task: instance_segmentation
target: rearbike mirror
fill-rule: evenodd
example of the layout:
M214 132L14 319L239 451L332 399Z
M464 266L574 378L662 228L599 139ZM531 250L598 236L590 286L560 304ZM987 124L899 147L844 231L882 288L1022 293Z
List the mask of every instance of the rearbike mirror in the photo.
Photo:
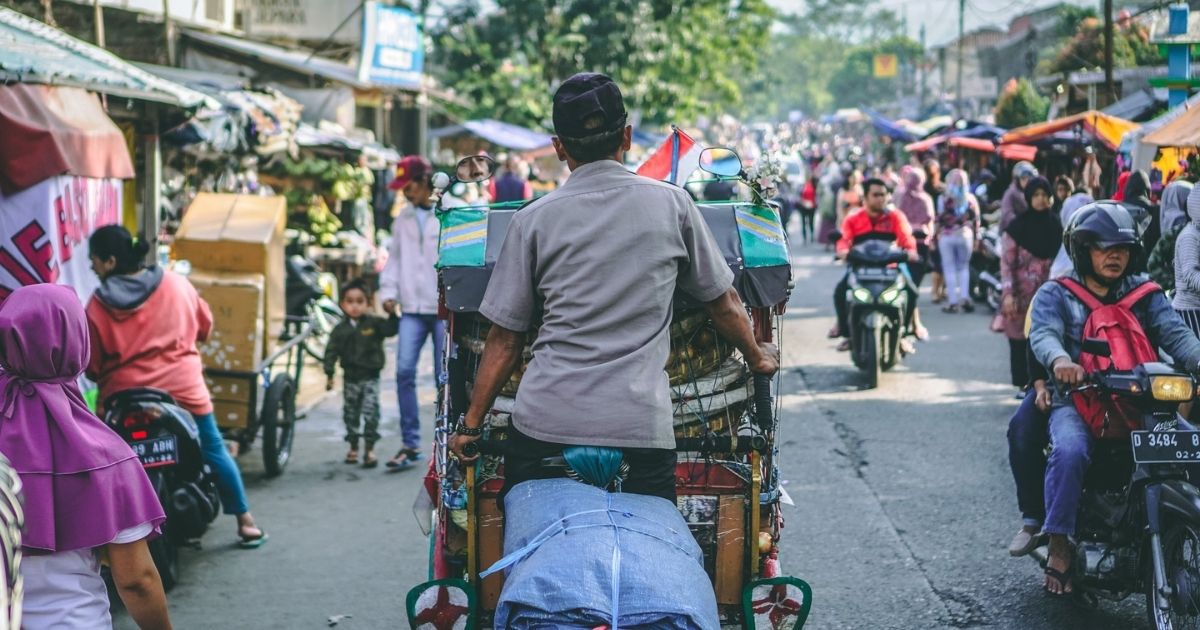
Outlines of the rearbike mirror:
M459 161L455 173L455 177L459 182L468 183L474 183L483 181L491 178L497 169L497 164L491 157L484 155L471 156L466 157Z
M731 149L720 147L705 148L701 153L699 163L700 168L708 173L722 177L738 177L742 171L742 163L737 153Z

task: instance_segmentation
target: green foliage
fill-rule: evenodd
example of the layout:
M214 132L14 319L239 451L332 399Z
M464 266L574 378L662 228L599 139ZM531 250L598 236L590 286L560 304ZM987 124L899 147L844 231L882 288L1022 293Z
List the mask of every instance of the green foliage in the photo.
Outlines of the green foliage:
M1050 103L1048 99L1038 94L1032 84L1026 79L1022 78L1013 85L1008 86L998 100L995 110L995 119L998 126L1005 128L1014 128L1045 120L1048 112Z
M535 127L549 122L552 91L557 83L580 71L606 71L621 85L629 108L641 111L645 123L664 123L718 112L741 103L742 93L738 78L756 70L760 52L767 46L774 13L764 0L544 0L495 0L496 11L482 14L474 1L450 11L441 25L430 32L435 45L431 63L442 72L443 81L469 102L463 116L494 118Z
M901 54L902 65L915 63L920 57L920 46L910 40L895 46L888 45L903 39L903 23L893 11L875 8L879 5L871 0L806 0L803 15L782 15L768 45L760 49L759 72L743 74L739 79L745 102L742 113L753 118L782 119L789 110L800 110L810 114L827 111L835 106L857 106L883 94L884 99L894 98L896 89L895 80L875 80L868 62L865 75L859 73L850 78L839 77L845 71L851 52L859 50L849 42L885 42L861 48ZM852 65L857 71L863 68L856 60Z
M1103 67L1105 61L1104 50L1104 22L1097 17L1089 17L1079 21L1073 36L1060 49L1056 57L1046 69L1050 72L1057 73ZM1119 68L1159 64L1161 60L1156 47L1150 43L1147 31L1139 24L1127 30L1116 28L1113 40L1113 67Z
M1073 37L1077 32L1081 23L1087 20L1094 20L1100 17L1095 7L1083 7L1067 4L1060 6L1059 13L1060 17L1058 29L1058 36L1062 39L1068 39Z
M849 50L844 61L829 82L829 90L833 96L836 104L841 107L852 107L861 104L871 104L894 99L897 93L898 85L906 79L903 68L921 58L923 54L920 44L904 36L898 36L880 42L856 47ZM895 78L875 78L872 73L875 54L895 54L899 59L901 70Z

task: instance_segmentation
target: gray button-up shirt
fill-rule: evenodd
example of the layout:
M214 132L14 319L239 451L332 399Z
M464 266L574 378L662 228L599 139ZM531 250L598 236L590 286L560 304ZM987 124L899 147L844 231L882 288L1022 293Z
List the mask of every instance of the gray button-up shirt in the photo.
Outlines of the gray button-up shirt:
M555 443L617 447L674 448L672 403L665 366L669 352L673 298L677 287L701 302L713 301L731 287L733 275L697 207L683 189L633 174L616 161L608 160L580 165L562 187L514 214L479 313L508 330L527 332L540 312L541 318L531 363L522 379L513 416L517 428L533 438Z

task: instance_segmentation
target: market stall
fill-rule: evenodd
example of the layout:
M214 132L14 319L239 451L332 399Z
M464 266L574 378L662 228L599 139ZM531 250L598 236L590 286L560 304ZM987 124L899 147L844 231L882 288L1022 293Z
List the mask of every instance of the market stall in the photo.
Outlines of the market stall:
M999 144L1003 146L1018 144L1036 147L1036 162L1045 177L1053 178L1058 175L1066 175L1078 180L1089 147L1097 153L1097 159L1102 168L1101 187L1107 191L1112 189L1118 167L1117 160L1118 152L1123 136L1139 128L1140 124L1093 110L1042 123L1038 123L1010 130L1000 138Z
M1163 144L1149 141L1149 136L1184 116L1195 116L1197 108L1200 103L1200 93L1191 97L1182 105L1174 108L1125 135L1122 140L1120 150L1127 157L1131 168L1149 171L1156 168L1163 172L1163 181L1168 181L1180 171L1179 165L1194 151L1194 145ZM1159 136L1158 140L1166 139L1173 143L1177 141L1173 136L1184 129L1178 129L1165 136Z

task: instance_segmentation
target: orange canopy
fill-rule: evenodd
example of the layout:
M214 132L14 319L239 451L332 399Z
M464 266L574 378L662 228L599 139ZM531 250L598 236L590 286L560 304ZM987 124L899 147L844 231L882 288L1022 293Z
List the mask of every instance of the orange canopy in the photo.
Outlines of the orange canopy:
M1193 107L1167 123L1142 138L1141 142L1162 147L1195 147L1200 144L1200 107Z
M908 144L904 148L907 153L916 153L928 151L946 141L947 135L938 135Z
M1003 159L1015 161L1033 161L1037 153L1037 147L1029 145L1017 144L1009 144L998 146L998 153Z
M1107 147L1114 150L1119 146L1123 136L1128 132L1138 128L1140 124L1092 110L1051 121L1013 129L1000 138L1000 144L1030 143L1058 132L1073 128L1077 124L1081 124L1086 131L1100 141Z
M996 147L991 141L985 139L961 137L952 137L949 142L950 146L990 153L995 151Z

